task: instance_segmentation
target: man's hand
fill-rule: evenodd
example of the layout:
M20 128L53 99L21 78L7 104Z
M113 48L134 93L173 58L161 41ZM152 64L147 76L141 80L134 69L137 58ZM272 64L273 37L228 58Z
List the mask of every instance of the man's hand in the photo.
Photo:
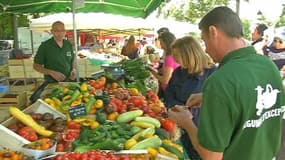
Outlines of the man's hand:
M168 110L168 114L169 118L175 121L180 127L185 128L188 126L189 122L191 122L193 117L192 113L188 110L187 106L183 106L175 105L175 106Z
M191 95L188 99L186 103L186 106L193 108L201 107L202 103L202 93L198 93L194 94L191 94Z
M65 75L61 73L56 71L50 70L49 73L49 75L53 77L55 80L61 82L59 81L64 81L66 79Z
M70 80L75 80L76 76L76 70L74 68L71 72L70 76Z

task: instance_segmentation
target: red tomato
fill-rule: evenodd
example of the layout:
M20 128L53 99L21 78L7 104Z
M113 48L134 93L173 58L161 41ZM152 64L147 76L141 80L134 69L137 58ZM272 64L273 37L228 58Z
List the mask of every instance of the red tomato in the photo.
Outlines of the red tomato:
M25 137L26 139L33 142L34 141L38 140L38 137L36 133L32 133L32 134L27 135L27 137Z
M96 82L95 80L90 80L89 83L92 87Z
M65 137L66 140L71 141L69 140L74 140L74 138L72 134L68 133L67 133Z
M130 156L128 155L120 155L118 160L131 160Z
M24 135L31 132L35 132L32 128L28 127L25 127L21 128L18 132L18 134L23 135Z
M69 133L74 139L77 139L79 135L79 132L77 132L73 131Z
M79 153L74 153L74 155L73 156L75 160L81 160L81 154Z
M70 120L72 121L68 121L67 123L68 129L80 129L81 127L80 123L78 123L74 121Z
M166 129L168 131L173 131L175 127L175 125L174 121L173 121L170 119L162 119L161 122L162 128Z
M60 144L57 144L57 148L56 151L59 152L63 152L64 150L64 145L62 143L58 143Z
M30 141L35 141L39 138L38 137L36 133L35 130L29 127L24 127L22 128L18 131L18 133L19 135Z

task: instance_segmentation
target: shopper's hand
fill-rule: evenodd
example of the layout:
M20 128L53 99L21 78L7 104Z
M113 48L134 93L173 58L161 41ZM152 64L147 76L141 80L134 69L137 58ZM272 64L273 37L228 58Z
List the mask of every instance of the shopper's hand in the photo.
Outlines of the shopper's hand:
M150 72L155 73L159 72L156 70L158 69L156 69L150 65L148 65L147 68Z
M186 106L183 106L177 105L168 110L168 117L176 122L177 124L178 125L183 128L187 127L187 125L191 120L192 122L193 116L191 112L190 112Z
M73 69L70 75L70 80L75 80L76 76L76 71L77 70Z
M191 108L194 108L201 107L202 103L202 93L198 93L194 94L191 94L191 95L188 99L186 103L186 107L187 106Z
M61 82L59 81L64 81L66 79L65 75L59 72L51 70L49 74L51 76L55 79L55 80Z

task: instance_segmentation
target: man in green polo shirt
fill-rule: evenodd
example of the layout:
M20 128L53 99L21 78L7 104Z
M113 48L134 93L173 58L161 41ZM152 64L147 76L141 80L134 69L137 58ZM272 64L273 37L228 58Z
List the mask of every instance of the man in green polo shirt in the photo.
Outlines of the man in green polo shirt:
M199 128L196 127L192 120L193 116L184 106L176 106L176 110L169 110L169 116L180 126L186 130L194 146L203 160L272 160L277 154L281 145L282 119L285 109L285 96L279 71L272 61L266 57L259 55L253 47L247 45L243 39L243 32L242 23L237 14L227 7L217 7L211 11L203 18L199 24L202 34L202 38L205 43L206 51L219 65L218 70L209 77L204 86L203 90L203 94L197 94L190 97L186 104L191 107L201 103L201 111Z
M48 82L61 81L68 81L75 80L74 59L74 57L72 45L69 41L64 39L66 31L65 32L65 27L63 23L59 21L55 21L52 25L51 33L54 34L52 38L42 43L38 49L37 53L34 59L34 69L39 72L43 73L44 75L45 80L50 81Z

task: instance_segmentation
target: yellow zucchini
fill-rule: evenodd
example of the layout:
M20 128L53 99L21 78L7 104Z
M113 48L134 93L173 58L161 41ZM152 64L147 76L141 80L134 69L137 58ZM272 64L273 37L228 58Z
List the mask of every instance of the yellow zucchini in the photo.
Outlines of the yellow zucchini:
M158 150L160 154L170 157L174 158L178 160L179 158L174 154L168 151L164 148L163 147L159 147Z
M24 124L32 128L39 134L43 136L49 137L50 136L54 133L53 132L49 130L47 130L42 126L40 125L35 121L34 120L31 116L26 114L16 107L10 107L9 110L11 114L12 115L17 119L23 123Z
M133 121L130 123L132 126L136 126L142 128L155 128L155 126L153 124L145 122L137 121Z
M145 139L145 137L154 135L155 132L154 128L147 128L143 130L134 135L132 138L137 140L141 138L142 137L144 137Z

